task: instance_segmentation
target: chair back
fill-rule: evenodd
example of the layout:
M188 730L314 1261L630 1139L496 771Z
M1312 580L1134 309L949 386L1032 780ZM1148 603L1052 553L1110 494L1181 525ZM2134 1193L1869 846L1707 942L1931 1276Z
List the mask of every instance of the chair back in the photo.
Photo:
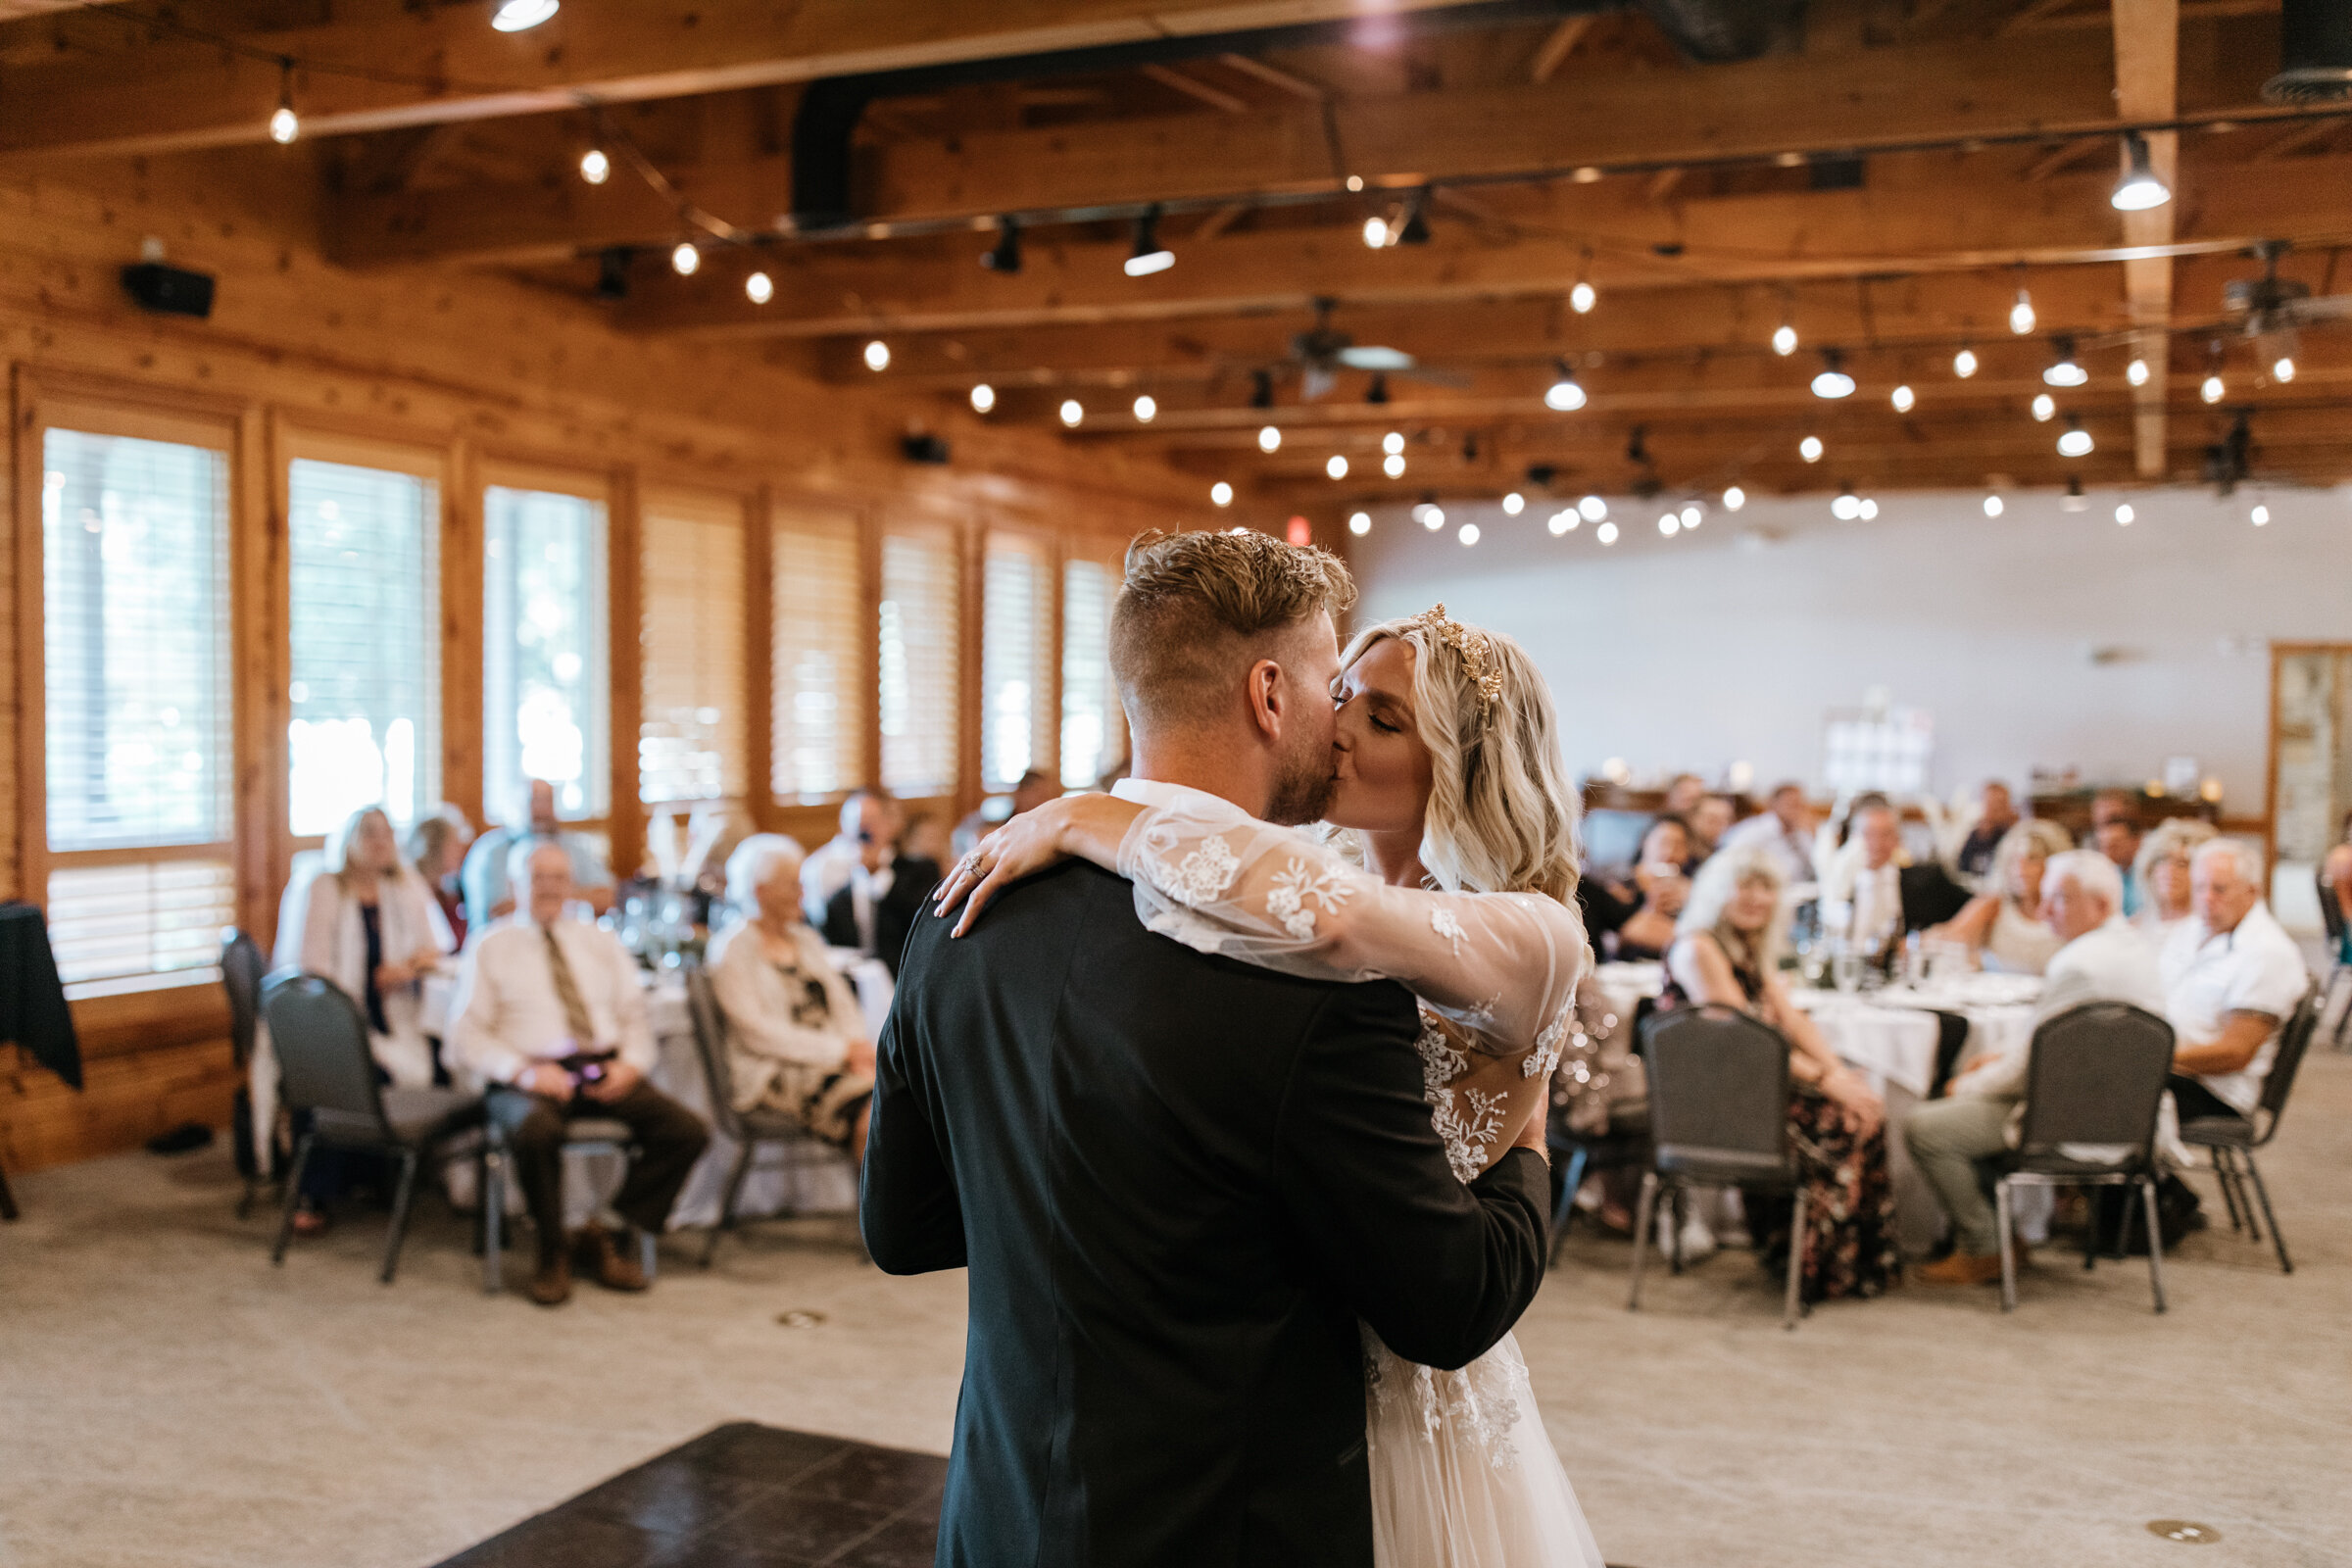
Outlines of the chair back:
M238 928L225 928L220 963L230 1011L230 1035L234 1064L241 1073L250 1062L255 1050L265 960L256 941Z
M2324 927L2331 957L2338 957L2346 952L2347 921L2335 888L2328 882L2324 867L2316 873L2318 898Z
M1647 1069L1651 1135L1660 1168L1688 1165L1786 1176L1793 1173L1788 1131L1789 1044L1778 1031L1738 1009L1712 1004L1656 1013L1642 1027L1642 1046Z
M280 1099L289 1109L312 1111L315 1130L334 1142L388 1143L396 1141L385 1115L366 1023L355 1003L332 982L314 974L296 973L274 980L263 994L262 1006L281 1071Z
M2025 1117L2019 1152L2027 1157L2056 1154L2061 1145L2128 1146L2147 1158L2156 1133L2158 1108L2172 1062L2175 1035L2169 1022L2143 1009L2118 1002L2091 1002L2075 1006L2041 1023L2031 1042Z
M724 1017L707 970L700 962L685 965L684 975L694 1037L704 1069L710 1105L710 1117L718 1131L740 1144L740 1119L734 1105L731 1068L728 1058Z
M2309 1045L2318 1031L2325 992L2317 985L2310 987L2281 1030L2277 1050L2261 1089L2256 1118L2260 1123L2257 1145L2267 1144L2275 1132Z

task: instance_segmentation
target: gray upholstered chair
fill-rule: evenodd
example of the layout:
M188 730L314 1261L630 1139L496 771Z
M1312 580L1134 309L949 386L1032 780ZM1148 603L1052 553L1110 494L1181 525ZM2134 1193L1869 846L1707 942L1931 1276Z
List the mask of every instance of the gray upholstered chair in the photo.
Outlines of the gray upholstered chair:
M291 1112L309 1112L310 1125L299 1139L285 1182L281 1220L270 1260L281 1265L292 1233L304 1173L315 1151L321 1146L375 1152L399 1161L400 1171L381 1267L382 1282L393 1282L419 1164L483 1154L481 1100L455 1090L385 1088L379 1084L364 1018L351 999L328 980L315 975L291 974L273 981L262 995L261 1011L269 1024L281 1074L281 1101ZM494 1234L485 1254L494 1269L497 1252Z
M2002 1310L2016 1307L2016 1257L2011 1216L2013 1188L2024 1185L2137 1188L2144 1202L2155 1311L2165 1312L2155 1153L2158 1109L2175 1050L2174 1030L2164 1019L2126 1003L2085 1003L2046 1020L2036 1029L2030 1048L2024 1120L2018 1148L2005 1158L1995 1192L2002 1264ZM2115 1160L2081 1157L2088 1146L2127 1151ZM2095 1229L2084 1254L2084 1269L2094 1268L2098 1250Z
M274 1162L265 1156L272 1152L275 1129L255 1126L247 1076L256 1047L261 994L267 964L257 943L239 928L223 928L220 966L229 1010L232 1062L240 1078L233 1096L232 1145L244 1187L235 1214L241 1220L249 1216L256 1202L265 1168Z
M2183 1144L2208 1150L2234 1232L2244 1227L2258 1244L2262 1239L2261 1225L2255 1220L2253 1199L2259 1200L2282 1272L2292 1273L2292 1266L2253 1152L2267 1146L2275 1134L2301 1063L2318 1029L2325 993L2316 986L2308 991L2283 1027L2253 1116L2230 1115L2183 1119L2179 1130ZM2251 1176L2254 1198L2247 1196L2244 1183Z
M1793 1329L1803 1306L1800 1298L1805 1237L1805 1192L1788 1128L1789 1046L1784 1036L1761 1021L1730 1007L1707 1005L1652 1014L1642 1026L1642 1047L1647 1071L1651 1160L1643 1179L1636 1220L1629 1311L1640 1306L1645 1246L1661 1190L1669 1196L1675 1218L1674 1263L1679 1270L1681 1204L1690 1186L1729 1186L1794 1195L1784 1308L1784 1328Z
M734 1108L732 1077L726 1049L726 1023L707 971L698 963L685 969L688 1000L696 1043L705 1072L710 1108L710 1115L714 1129L736 1147L736 1154L723 1195L720 1211L708 1237L700 1265L710 1268L722 1236L736 1227L739 1193L759 1153L764 1150L779 1152L789 1163L811 1150L834 1158L831 1148L808 1134L794 1118L771 1111L739 1112Z

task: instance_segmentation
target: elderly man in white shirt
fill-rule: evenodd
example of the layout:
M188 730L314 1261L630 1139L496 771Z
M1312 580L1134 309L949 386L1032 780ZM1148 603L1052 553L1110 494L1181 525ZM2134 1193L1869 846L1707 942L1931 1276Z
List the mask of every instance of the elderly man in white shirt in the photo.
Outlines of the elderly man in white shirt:
M1984 1190L1982 1163L2003 1153L2022 1105L2029 1054L2022 1051L1980 1060L1953 1078L1942 1098L1918 1104L1903 1120L1903 1133L1915 1163L1936 1192L1953 1224L1954 1251L1918 1272L1931 1283L1983 1284L2000 1278L1998 1220ZM2034 1026L2087 1002L2121 1002L2162 1015L2166 1000L2153 951L2122 913L2124 891L2121 875L2106 858L2094 851L2070 851L2050 858L2043 872L2041 915L2067 942L2049 962Z
M2193 914L2173 930L2160 956L2169 1016L2177 1035L2171 1089L2180 1120L2253 1114L2276 1053L2281 1024L2294 1011L2310 982L2299 949L2263 904L2260 858L2237 841L2217 838L2200 847L2191 861Z
M1791 780L1778 785L1770 795L1766 810L1740 822L1724 833L1718 852L1755 844L1763 847L1783 873L1785 886L1815 882L1816 878L1813 858L1815 827L1805 789Z
M451 1049L457 1063L487 1086L487 1113L506 1131L515 1171L539 1237L539 1259L530 1294L541 1305L557 1305L569 1298L572 1264L611 1289L643 1291L649 1282L610 1230L594 1222L565 1243L561 1152L567 1122L580 1116L624 1122L638 1152L612 1206L625 1223L655 1235L663 1230L678 1192L708 1145L710 1133L700 1118L647 1082L657 1052L633 959L611 934L564 913L575 892L569 856L561 844L541 841L515 846L511 876L529 891L526 905L468 946L452 1007Z

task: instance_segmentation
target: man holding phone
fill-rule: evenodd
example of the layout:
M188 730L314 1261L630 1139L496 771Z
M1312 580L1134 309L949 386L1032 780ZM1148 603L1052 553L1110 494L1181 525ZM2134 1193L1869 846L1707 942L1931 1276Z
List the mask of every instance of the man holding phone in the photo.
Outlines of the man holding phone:
M567 1121L584 1116L623 1122L639 1152L612 1206L627 1225L658 1234L710 1135L700 1118L646 1081L657 1054L634 960L612 935L565 912L575 894L569 857L562 845L542 841L516 845L510 870L514 884L528 887L528 902L467 948L451 1008L450 1050L456 1064L487 1086L487 1112L507 1134L514 1169L539 1237L538 1268L529 1293L543 1306L567 1300L573 1264L611 1289L644 1290L649 1282L611 1230L594 1222L567 1240L563 1223L562 1150Z

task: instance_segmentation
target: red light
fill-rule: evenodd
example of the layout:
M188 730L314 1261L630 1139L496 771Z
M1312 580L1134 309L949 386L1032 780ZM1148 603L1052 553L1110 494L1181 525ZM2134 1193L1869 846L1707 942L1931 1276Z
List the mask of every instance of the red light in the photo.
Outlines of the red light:
M1292 546L1304 547L1310 545L1312 541L1311 531L1308 519L1302 515L1294 515L1289 519L1287 533L1288 541Z

